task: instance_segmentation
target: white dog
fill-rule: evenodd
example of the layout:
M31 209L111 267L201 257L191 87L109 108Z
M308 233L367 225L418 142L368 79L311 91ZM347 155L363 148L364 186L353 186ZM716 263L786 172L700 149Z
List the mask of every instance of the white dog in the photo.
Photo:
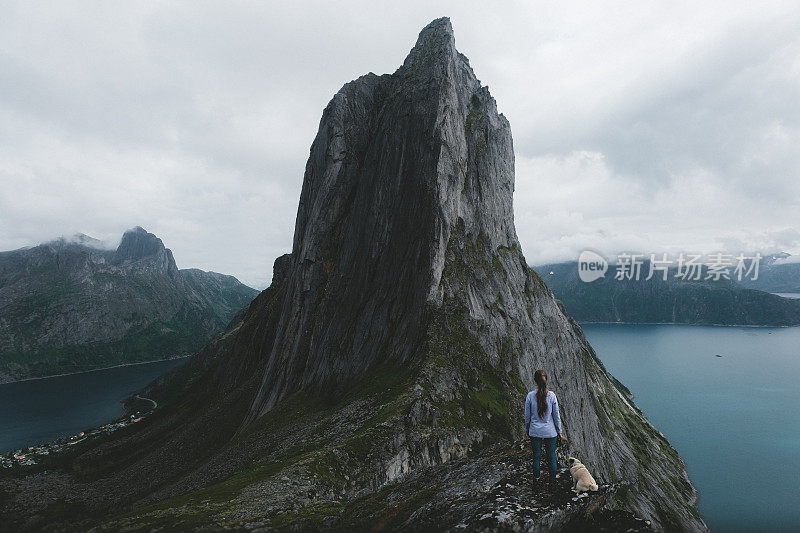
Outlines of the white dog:
M573 457L569 457L567 462L570 466L570 470L574 483L573 491L577 492L596 491L598 490L598 485L588 470L581 462L581 461Z

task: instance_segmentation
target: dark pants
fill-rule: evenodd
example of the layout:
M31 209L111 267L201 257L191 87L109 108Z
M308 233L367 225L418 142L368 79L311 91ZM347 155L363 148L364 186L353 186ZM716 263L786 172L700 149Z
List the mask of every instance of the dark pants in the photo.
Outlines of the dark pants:
M535 477L539 477L540 472L541 459L542 451L543 442L547 449L547 456L551 479L555 479L557 473L556 442L557 437L547 438L530 437L534 454L534 473Z

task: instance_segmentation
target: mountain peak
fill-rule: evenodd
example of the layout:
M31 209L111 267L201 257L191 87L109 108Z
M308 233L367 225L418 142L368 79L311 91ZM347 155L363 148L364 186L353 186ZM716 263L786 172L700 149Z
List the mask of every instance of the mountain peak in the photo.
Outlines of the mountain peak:
M117 260L124 260L129 259L133 260L157 254L165 250L165 246L161 240L153 234L148 232L139 226L137 226L126 231L123 235L121 242L117 249L116 256Z
M414 50L437 51L452 51L455 47L455 41L453 28L449 17L442 17L434 20L420 31Z
M298 317L275 342L261 392L251 412L253 418L269 410L284 396L302 387L311 386L334 390L361 376L365 370L386 361L410 361L421 349L426 323L415 316L433 302L441 304L447 290L441 282L450 241L480 236L488 249L519 249L513 225L513 154L510 126L497 112L493 97L478 82L465 58L456 51L450 20L439 18L424 28L404 64L390 76L364 76L344 86L325 109L308 161L297 217L293 254L276 266L288 294L294 294L300 309L285 308L286 316ZM403 318L404 324L388 323L390 317ZM515 255L509 258L517 269L521 263ZM492 353L499 344L489 340Z
M153 260L157 268L168 272L173 276L178 276L178 270L171 251L165 247L161 239L139 226L126 230L114 255L114 262L118 264L126 262L148 259Z
M416 78L447 77L455 70L447 67L452 64L459 55L456 50L454 32L449 18L445 17L433 21L420 32L416 43L405 60L400 70L404 70Z

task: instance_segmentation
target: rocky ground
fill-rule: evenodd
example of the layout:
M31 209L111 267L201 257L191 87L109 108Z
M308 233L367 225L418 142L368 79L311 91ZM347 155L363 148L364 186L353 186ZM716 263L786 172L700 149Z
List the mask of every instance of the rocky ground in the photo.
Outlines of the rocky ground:
M562 469L555 484L546 480L546 466L540 482L531 478L532 453L528 441L501 441L474 452L439 463L409 469L410 441L396 442L399 448L386 454L399 459L383 462L364 450L379 446L380 435L389 429L397 437L401 423L398 418L369 417L377 409L372 397L358 400L323 416L305 417L293 409L275 414L275 420L232 445L215 466L185 477L173 487L173 494L155 494L130 506L122 500L110 508L101 507L102 493L122 493L123 489L99 478L96 483L80 483L87 471L103 463L102 448L115 445L112 436L103 434L70 447L69 458L60 453L49 456L47 463L13 469L0 478L0 501L6 500L0 517L12 531L208 531L225 530L248 531L359 531L370 530L439 531L650 531L649 523L618 507L627 485L603 483L599 492L581 496L572 493L570 472ZM230 479L208 486L213 469L240 471ZM119 435L159 424L158 415L115 433ZM231 464L242 453L255 459L249 466ZM438 439L427 453L438 455L445 440ZM388 481L371 463L385 464L385 475L394 472ZM565 465L564 449L559 447L560 465ZM365 432L357 428L374 423L374 429ZM215 477L223 480L229 475L219 471ZM205 488L191 490L196 483Z
M235 500L219 504L206 501L211 518L201 522L186 522L176 519L175 509L157 509L129 518L121 518L104 524L92 531L170 529L268 531L284 530L301 531L336 530L469 531L652 531L650 523L626 511L609 509L607 505L612 495L624 487L604 483L597 493L573 493L571 476L566 468L561 468L556 481L550 481L544 469L540 480L534 480L531 471L532 452L525 442L517 442L513 446L501 445L490 447L474 459L462 459L415 471L362 496L349 499L348 495L322 491L319 475L291 477L281 475L247 488Z

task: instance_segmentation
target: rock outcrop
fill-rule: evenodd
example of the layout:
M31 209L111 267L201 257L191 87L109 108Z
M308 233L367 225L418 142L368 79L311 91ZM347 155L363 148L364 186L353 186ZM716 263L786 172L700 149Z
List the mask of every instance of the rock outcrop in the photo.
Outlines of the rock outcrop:
M0 380L10 380L97 368L118 364L191 354L201 348L211 337L225 328L235 313L250 302L257 292L230 276L196 270L179 270L171 252L158 237L137 227L126 232L116 250L104 249L99 241L81 234L69 240L63 238L31 248L0 253Z
M560 400L569 445L600 481L616 488L591 505L597 516L622 516L620 524L649 522L657 530L705 530L694 508L695 495L678 454L632 403L624 388L605 371L580 329L525 260L515 232L513 216L514 158L510 125L456 47L450 21L444 17L424 28L406 61L393 75L366 75L344 86L325 109L306 169L292 252L276 260L273 281L228 327L187 364L156 381L143 393L163 406L132 431L76 451L64 470L53 466L38 476L0 482L4 494L38 493L36 506L15 497L0 512L0 517L16 525L38 519L75 528L288 528L293 525L308 529L459 528L461 516L470 528L503 530L583 527L590 511L567 498L556 502L529 488L517 442L522 436L522 403L536 369L545 368ZM526 507L502 504L497 483L510 471L520 478L508 494L543 499ZM475 514L485 508L503 510L499 513ZM57 509L72 509L69 519Z
M446 300L469 306L472 318L491 322L484 346L496 358L497 344L508 334L506 320L487 311L502 292L517 306L510 291L524 289L526 269L519 261L512 202L514 158L510 127L485 87L481 87L465 57L456 51L448 22L440 21L425 29L401 68L394 75L366 75L344 86L325 109L318 134L312 146L299 205L293 249L285 277L285 292L275 340L266 344L264 382L249 419L257 418L287 394L300 388L337 388L380 362L393 361L401 364L423 355L432 310L441 308ZM446 263L493 259L510 278L479 280L444 276ZM477 248L473 257L466 258L467 246Z

